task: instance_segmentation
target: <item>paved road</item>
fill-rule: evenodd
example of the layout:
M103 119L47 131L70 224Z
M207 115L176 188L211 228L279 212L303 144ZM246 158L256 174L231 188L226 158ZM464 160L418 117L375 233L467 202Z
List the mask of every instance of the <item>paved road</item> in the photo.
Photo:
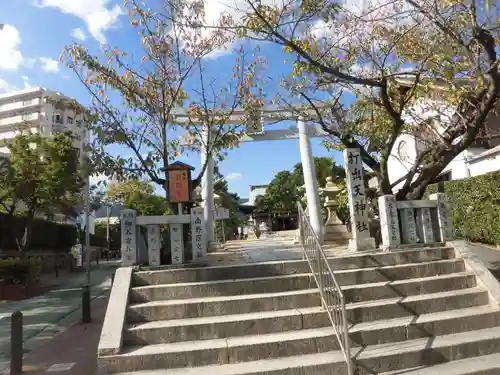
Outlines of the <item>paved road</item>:
M61 278L59 286L40 296L20 301L0 301L0 374L9 366L10 352L10 317L11 313L18 310L22 312L24 325L23 336L25 354L50 341L54 336L67 328L81 317L81 286L85 280L85 273L73 273ZM91 277L91 295L92 299L104 294L110 287L110 277L118 265L118 262L105 262L93 267Z

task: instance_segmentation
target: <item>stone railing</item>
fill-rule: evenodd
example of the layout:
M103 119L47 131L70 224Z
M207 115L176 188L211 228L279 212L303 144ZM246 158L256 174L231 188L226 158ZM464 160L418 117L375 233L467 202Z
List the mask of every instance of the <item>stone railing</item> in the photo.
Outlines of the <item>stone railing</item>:
M387 250L394 249L401 245L444 243L453 239L452 218L451 206L444 193L431 194L430 200L396 201L394 195L386 195L379 197L379 210L382 241L382 247Z

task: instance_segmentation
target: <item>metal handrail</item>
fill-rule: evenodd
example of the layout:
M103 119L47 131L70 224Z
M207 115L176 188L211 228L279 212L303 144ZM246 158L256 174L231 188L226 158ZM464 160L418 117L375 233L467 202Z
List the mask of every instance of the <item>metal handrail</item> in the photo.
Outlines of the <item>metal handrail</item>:
M344 295L337 281L326 256L316 234L313 229L308 218L305 214L302 206L298 203L298 210L300 241L305 257L307 260L319 290L323 306L327 312L336 335L341 350L344 356L347 366L347 375L353 375L353 366L351 356L351 352Z

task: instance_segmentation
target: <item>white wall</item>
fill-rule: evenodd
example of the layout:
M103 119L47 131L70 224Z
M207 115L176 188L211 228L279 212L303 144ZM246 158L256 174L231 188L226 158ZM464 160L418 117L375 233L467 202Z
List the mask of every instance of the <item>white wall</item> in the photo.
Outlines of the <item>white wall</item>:
M470 176L476 176L500 170L500 146L498 146L493 149L484 152L481 156L477 156L469 160L467 164L470 171Z

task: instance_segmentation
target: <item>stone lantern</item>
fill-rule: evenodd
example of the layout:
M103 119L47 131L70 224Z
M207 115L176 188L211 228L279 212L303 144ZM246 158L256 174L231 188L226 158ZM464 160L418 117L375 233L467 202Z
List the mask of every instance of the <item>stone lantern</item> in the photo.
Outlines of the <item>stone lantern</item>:
M336 246L347 245L351 236L346 227L341 221L336 214L338 195L341 190L333 181L333 177L327 177L326 181L326 185L323 190L323 194L325 198L325 201L324 205L329 213L325 225L325 242Z
M333 181L333 177L326 177L326 185L323 190L323 194L325 198L324 206L327 210L327 220L325 224L326 226L331 225L338 224L342 224L336 213L337 205L337 199L338 195L341 190Z

